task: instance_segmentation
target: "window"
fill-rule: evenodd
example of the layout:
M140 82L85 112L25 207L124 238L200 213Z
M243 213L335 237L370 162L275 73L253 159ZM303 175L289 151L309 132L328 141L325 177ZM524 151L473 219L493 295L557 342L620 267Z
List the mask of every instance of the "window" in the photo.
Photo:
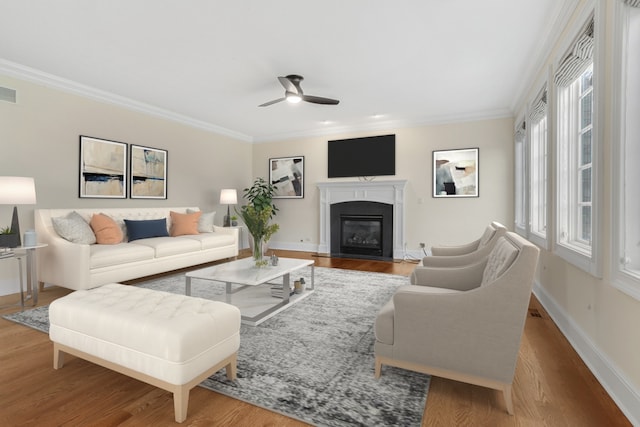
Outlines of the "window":
M545 87L538 96L532 105L530 113L530 124L531 129L530 140L530 239L536 243L546 248L547 246L547 209L548 205L547 196L548 175L547 172L548 158L547 135L547 92Z
M527 193L526 164L526 125L523 120L518 126L515 133L515 184L515 230L524 237L527 237L527 211L526 207Z
M640 123L637 118L640 114L640 82L637 78L640 73L640 51L636 48L640 43L640 7L628 7L619 5L620 13L615 15L620 21L615 24L620 48L615 54L616 80L617 85L615 89L619 102L614 107L614 117L618 124L614 129L613 183L612 192L614 206L618 208L614 210L612 217L613 240L612 245L612 284L640 301L640 199L637 192L637 184L640 180L640 170L637 166L640 161Z
M557 222L556 252L568 261L595 275L599 275L599 266L596 247L597 223L597 208L596 167L597 162L595 146L597 142L595 127L596 119L595 110L594 73L594 22L592 18L580 34L570 50L558 67L555 77L557 92L557 178L556 186L557 194L556 212Z

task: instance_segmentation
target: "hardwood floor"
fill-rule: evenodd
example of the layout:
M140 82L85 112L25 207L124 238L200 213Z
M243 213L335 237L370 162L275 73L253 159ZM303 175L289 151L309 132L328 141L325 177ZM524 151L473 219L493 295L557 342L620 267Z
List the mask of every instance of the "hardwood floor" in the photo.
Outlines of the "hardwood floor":
M508 416L500 392L438 378L432 378L422 426L627 426L631 425L587 368L536 299L532 297L515 376L514 391L515 416ZM0 426L41 426L80 425L105 426L174 425L172 395L167 392L79 359L70 357L62 370L53 370L52 345L46 334L0 319ZM301 422L195 386L191 392L187 420L181 425L194 426L305 426ZM408 262L386 262L318 257L308 253L284 251L275 251L279 256L316 259L316 266L360 270L409 275L416 265ZM40 294L39 305L45 305L71 291L60 288L49 288ZM16 311L16 307L0 310L0 315ZM1 297L0 304L6 304L11 297Z

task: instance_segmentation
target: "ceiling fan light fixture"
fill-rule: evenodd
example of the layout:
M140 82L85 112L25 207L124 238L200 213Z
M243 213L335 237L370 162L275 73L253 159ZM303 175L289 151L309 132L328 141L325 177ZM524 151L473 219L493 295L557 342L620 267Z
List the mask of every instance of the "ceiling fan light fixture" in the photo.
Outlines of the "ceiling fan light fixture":
M302 101L302 97L300 95L291 93L288 93L286 97L286 98L289 103L294 103L292 104L298 103Z
M314 104L335 105L339 104L339 100L316 96L309 95L305 95L300 86L300 82L304 79L302 76L292 74L285 77L278 77L278 79L285 90L285 97L263 103L258 107L266 107L280 102L286 100L291 103L295 104L303 101Z

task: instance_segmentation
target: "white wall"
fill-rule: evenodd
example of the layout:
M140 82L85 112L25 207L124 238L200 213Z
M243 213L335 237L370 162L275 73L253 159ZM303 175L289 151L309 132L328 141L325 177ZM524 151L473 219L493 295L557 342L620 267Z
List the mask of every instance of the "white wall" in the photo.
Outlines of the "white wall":
M479 237L490 221L495 220L508 224L513 224L513 120L509 118L379 131L376 135L395 133L396 137L396 175L392 177L379 177L375 180L394 179L408 179L406 195L407 214L407 250L418 254L419 242L427 245L464 243ZM285 248L315 251L319 242L319 198L316 183L329 181L327 177L327 140L371 136L375 133L353 133L276 142L256 144L253 151L254 162L253 167L254 175L268 178L268 159L274 157L305 156L304 199L276 199L276 206L280 209L275 219L280 225L280 231L272 237L270 245L275 248ZM479 147L479 198L445 199L432 197L432 150ZM330 181L347 181L355 178L341 178Z
M17 103L0 102L0 175L32 176L36 180L37 205L19 206L21 231L34 227L33 212L35 208L50 208L75 207L82 208L154 206L198 206L206 210L217 209L216 223L220 224L227 206L218 206L220 188L244 188L251 183L251 144L153 116L81 97L70 93L52 89L28 82L0 75L0 86L17 90ZM115 199L79 199L78 194L79 156L79 134L168 150L168 200ZM0 296L18 292L16 261L0 260ZM0 206L0 226L10 226L12 206Z
M603 172L600 184L605 191L601 200L602 236L600 240L603 272L600 279L570 264L551 250L541 250L537 281L534 287L535 293L577 351L598 379L633 423L640 424L640 327L640 302L612 286L610 267L612 262L611 235L614 231L613 222L618 214L612 195L612 174L616 172L611 166L611 158L614 152L613 128L617 122L611 113L616 98L613 92L615 75L613 62L614 42L614 5L618 0L591 1L580 0L564 31L551 47L536 81L531 81L528 92L519 103L521 107L534 96L549 67L553 67L566 50L573 37L569 28L583 25L586 14L596 9L596 17L603 25L597 28L603 38L602 53L604 76L604 106L602 110L604 126L603 138L599 141ZM552 189L556 186L556 174L552 168L549 178L552 182ZM555 135L550 142L551 151L555 146Z

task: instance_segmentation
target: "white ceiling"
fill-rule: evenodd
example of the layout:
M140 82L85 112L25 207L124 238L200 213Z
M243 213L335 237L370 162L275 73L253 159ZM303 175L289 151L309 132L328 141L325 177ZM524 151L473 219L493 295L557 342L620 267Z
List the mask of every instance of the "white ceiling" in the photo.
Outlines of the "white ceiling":
M371 130L387 127L509 116L537 69L550 35L571 0L307 0L189 0L90 0L0 0L0 72L75 88L115 102L125 103L255 142L356 130ZM301 85L306 94L340 99L338 106L280 103L259 109L258 105L285 95L277 76L297 73L305 77Z

